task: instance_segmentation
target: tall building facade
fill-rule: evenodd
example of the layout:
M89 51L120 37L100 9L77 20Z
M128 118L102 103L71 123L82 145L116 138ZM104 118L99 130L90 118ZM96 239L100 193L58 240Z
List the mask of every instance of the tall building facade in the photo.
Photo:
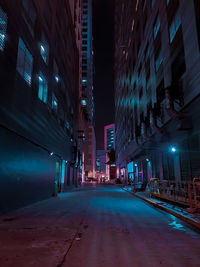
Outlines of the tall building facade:
M0 102L0 139L1 145L0 158L0 211L4 212L54 195L68 185L76 182L76 171L79 161L77 150L78 108L78 79L79 57L76 42L76 36L69 4L67 1L14 0L10 1L0 0L0 73L1 79Z
M92 22L92 0L82 0L82 33L81 58L82 62L81 63L82 67L81 80L80 103L81 104L80 113L80 117L79 130L84 142L83 142L81 146L82 158L83 158L82 165L82 181L87 177L95 177L96 155L96 142L94 128L94 109L93 86L93 45Z
M196 176L200 176L200 127L200 93L200 67L199 63L200 57L200 2L196 0L137 1L129 0L117 0L115 18L115 102L116 112L115 117L117 161L118 175L128 178L128 164L131 168L135 181L141 181L145 183L152 177L178 182L190 181Z
M107 151L113 149L115 149L115 125L113 124L111 124L104 127L104 149Z
M106 125L104 128L104 148L106 155L106 163L108 163L110 159L109 158L108 153L111 151L115 151L115 124L109 124L111 125ZM106 164L106 177L108 180L113 179L115 179L116 174L116 168L115 164Z
M100 179L101 177L105 177L106 171L106 151L104 150L97 150L96 153L96 168L99 174Z

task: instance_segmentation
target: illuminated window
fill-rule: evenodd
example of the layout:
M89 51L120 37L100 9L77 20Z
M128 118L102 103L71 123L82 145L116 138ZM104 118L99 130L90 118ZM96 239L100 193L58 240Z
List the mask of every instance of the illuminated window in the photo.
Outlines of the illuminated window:
M53 62L53 70L55 75L54 76L55 80L57 83L60 82L60 78L58 73L59 73L57 64L55 60Z
M43 75L42 76L41 72L38 78L39 83L38 84L38 98L45 103L47 102L47 98L48 88L47 82Z
M32 67L33 59L31 54L24 43L20 37L19 40L18 48L17 65L17 70L19 73L24 79L28 84L30 86L31 86L32 74Z
M154 28L154 40L155 40L159 31L160 27L160 18L158 15Z
M48 64L49 51L49 47L48 43L45 38L43 34L42 36L42 40L40 46L40 53L45 63Z
M81 102L81 106L83 107L87 106L87 101L84 99L82 99Z
M4 49L6 36L7 24L7 16L5 12L0 8L0 50L3 51Z
M161 52L160 52L158 56L155 61L155 67L156 73L158 71L161 64L162 64L163 60Z
M58 101L54 93L52 93L52 109L56 111L57 111L58 105Z
M173 21L172 22L172 23L169 29L170 42L171 44L177 32L181 25L181 19L180 15L179 10L178 10Z
M170 1L171 0L166 0L167 7L169 5Z

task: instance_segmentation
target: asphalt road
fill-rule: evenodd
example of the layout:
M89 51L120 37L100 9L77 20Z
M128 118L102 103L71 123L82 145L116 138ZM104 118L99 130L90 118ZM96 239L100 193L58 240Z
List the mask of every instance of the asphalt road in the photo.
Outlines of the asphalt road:
M200 235L190 229L182 222L173 216L165 213L152 207L118 188L108 187L97 188L94 192L90 192L90 202L82 225L79 230L80 238L75 238L72 246L65 258L63 266L74 267L107 267L114 266L118 267L155 266L188 266L200 266Z
M88 267L158 267L156 266L195 267L200 266L200 234L178 219L173 216L163 212L136 198L118 187L109 185L100 187L88 187L69 193L62 194L57 198L51 199L34 205L21 210L6 217L0 217L0 266L21 266L39 266Z

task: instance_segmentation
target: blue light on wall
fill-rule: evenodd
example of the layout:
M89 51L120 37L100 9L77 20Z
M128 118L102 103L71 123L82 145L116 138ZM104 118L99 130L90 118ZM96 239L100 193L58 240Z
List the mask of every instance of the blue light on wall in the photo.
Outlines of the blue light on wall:
M177 148L175 146L171 146L170 148L170 152L174 153L177 152Z

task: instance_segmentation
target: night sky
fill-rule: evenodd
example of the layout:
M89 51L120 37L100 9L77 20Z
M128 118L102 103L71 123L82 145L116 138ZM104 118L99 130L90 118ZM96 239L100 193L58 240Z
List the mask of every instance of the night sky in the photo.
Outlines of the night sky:
M95 70L94 81L94 87L95 109L95 129L96 133L97 149L103 149L103 129L105 125L109 124L114 122L114 0L93 0L93 27L94 49L95 56L94 59L94 66Z

